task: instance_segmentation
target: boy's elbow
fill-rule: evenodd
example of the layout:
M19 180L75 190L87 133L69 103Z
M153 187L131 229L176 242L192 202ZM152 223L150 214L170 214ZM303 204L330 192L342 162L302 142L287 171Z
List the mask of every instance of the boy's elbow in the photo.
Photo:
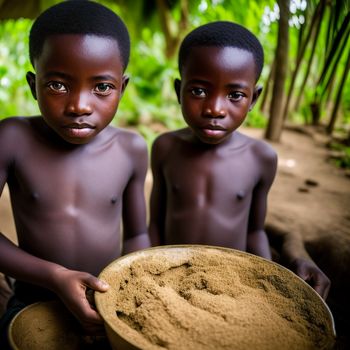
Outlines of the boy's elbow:
M151 245L150 238L147 232L145 232L137 235L128 239L124 242L122 254L124 255L136 251L144 249L151 247Z
M247 238L247 252L254 254L267 259L271 261L272 257L268 238L265 231L262 229L259 230L249 231Z

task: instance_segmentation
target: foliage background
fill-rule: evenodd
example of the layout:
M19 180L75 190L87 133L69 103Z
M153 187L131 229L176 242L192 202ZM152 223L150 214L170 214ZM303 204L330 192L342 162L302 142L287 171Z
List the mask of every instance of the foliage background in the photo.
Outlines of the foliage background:
M258 36L265 50L265 65L259 83L264 86L265 92L256 106L246 119L246 126L266 127L269 117L269 105L271 98L271 86L277 40L278 22L278 4L272 0L253 1L243 0L230 1L226 0L170 0L126 1L100 0L99 2L109 7L121 16L129 28L132 44L131 60L126 73L130 76L130 82L121 102L118 113L114 121L115 125L135 127L144 135L150 144L158 133L166 129L180 128L184 125L173 87L173 81L178 76L176 55L179 42L194 27L215 20L228 20L237 22L245 26ZM25 79L26 72L32 69L28 57L28 34L33 20L26 18L4 19L0 21L0 119L16 115L32 115L40 113L31 95ZM330 22L335 20L330 14L340 7L339 24L349 12L349 1L327 1L326 11L322 21L319 38L315 50L315 57L297 109L288 111L288 122L299 123L310 123L312 119L310 105L314 100L317 89L322 89L317 84L326 56L325 45L330 29ZM284 94L287 95L303 36L315 10L323 0L292 0L289 5L291 11L289 34L290 45L288 71ZM327 102L322 109L320 123L328 123L332 106L335 99L335 88L344 74L348 58L344 55L339 56L331 88L327 92ZM350 134L349 126L350 118L350 84L347 76L342 93L342 97L337 117L337 130L342 130ZM303 83L303 76L307 69L308 56L312 53L310 44L305 50L305 59L298 63L300 73L296 78L294 86L295 98ZM40 11L59 1L40 1ZM350 46L348 41L343 49L350 52Z

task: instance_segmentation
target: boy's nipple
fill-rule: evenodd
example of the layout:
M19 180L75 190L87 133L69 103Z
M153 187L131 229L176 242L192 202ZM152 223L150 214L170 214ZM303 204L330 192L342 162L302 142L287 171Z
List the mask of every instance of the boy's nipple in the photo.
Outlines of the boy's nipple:
M241 191L238 191L236 195L236 197L239 201L240 200L244 199L245 195L245 193L242 189Z
M118 198L115 196L111 198L111 204L113 204L117 203Z

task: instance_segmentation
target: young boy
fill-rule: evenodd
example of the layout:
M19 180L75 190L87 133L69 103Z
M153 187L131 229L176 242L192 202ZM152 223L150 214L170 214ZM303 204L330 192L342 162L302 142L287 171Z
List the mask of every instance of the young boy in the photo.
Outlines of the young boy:
M207 24L197 28L187 35L181 45L179 53L179 69L181 80L175 79L175 89L187 127L183 129L166 133L158 137L153 144L151 162L153 177L153 187L151 195L151 211L149 231L153 245L164 244L203 244L223 246L249 252L271 260L268 238L264 230L264 225L268 192L275 176L277 163L276 152L265 142L248 137L236 131L256 102L262 90L257 84L263 65L263 50L259 41L250 31L235 23L220 21ZM310 280L316 280L314 264L303 264L303 274Z
M30 35L30 57L35 73L27 72L27 78L33 97L37 100L42 116L28 118L16 117L3 120L0 124L0 190L8 183L18 239L18 246L14 245L4 235L0 234L0 271L16 279L14 298L9 303L4 323L8 324L18 309L30 303L59 297L81 323L88 332L101 328L102 320L89 303L86 296L87 289L104 292L109 287L95 277L109 263L122 254L150 246L147 232L144 182L148 163L146 142L135 133L110 126L129 79L124 73L128 63L130 46L128 31L121 19L107 8L94 2L78 0L63 2L48 9L39 16L32 27ZM123 223L123 236L120 232Z

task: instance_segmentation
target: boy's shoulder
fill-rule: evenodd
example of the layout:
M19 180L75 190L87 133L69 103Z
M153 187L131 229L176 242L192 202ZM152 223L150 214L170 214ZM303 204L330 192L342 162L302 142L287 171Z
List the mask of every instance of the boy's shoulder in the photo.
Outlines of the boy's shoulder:
M31 140L33 140L34 136L33 128L31 126L31 118L23 117L10 117L0 121L0 161L1 165L7 163L15 158L20 155L23 155L23 151L30 149Z
M31 127L31 121L37 117L30 117L32 118L24 117L10 117L4 119L0 121L0 143L6 143L10 140L15 140L19 141L19 138L23 138L26 135L32 134L33 131Z
M128 140L131 142L133 142L145 144L145 139L137 132L133 130L120 127L116 127L110 126L108 127L111 128L117 137L118 137L124 140Z
M141 135L136 132L132 130L118 127L118 128L111 126L106 127L108 128L109 132L113 135L113 139L116 140L121 147L126 149L130 151L142 151L140 152L147 150L147 144L145 140Z
M168 131L163 133L156 137L156 138L153 143L153 147L160 147L158 146L165 147L171 147L176 143L183 141L186 141L191 135L191 131L190 133L189 128L182 128L184 129L180 129L172 131Z
M187 133L187 128L173 131L168 131L161 134L156 137L152 144L151 151L152 162L158 162L169 158L170 153L174 151L184 140Z
M29 124L31 119L35 118L39 118L37 117L24 117L14 116L12 117L8 117L1 120L0 119L0 124L1 130L5 130L7 131L14 130L20 128L27 127Z
M240 143L243 145L247 145L251 151L256 157L261 159L264 160L271 160L273 161L277 159L277 154L273 147L267 142L261 139L257 139L247 135L240 132L236 132L240 139Z

